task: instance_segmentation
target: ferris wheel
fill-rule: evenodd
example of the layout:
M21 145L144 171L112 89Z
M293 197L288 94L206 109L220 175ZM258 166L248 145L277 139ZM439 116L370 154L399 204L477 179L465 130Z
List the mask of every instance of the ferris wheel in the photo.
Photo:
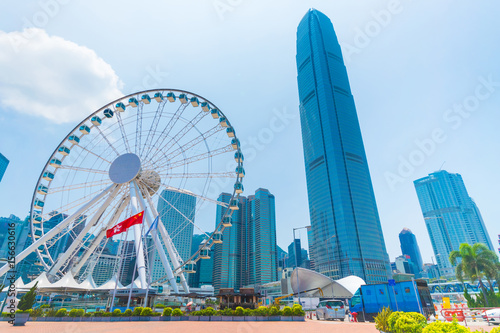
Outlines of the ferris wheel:
M16 257L18 263L30 253L36 252L48 276L57 279L69 273L82 278L91 272L107 241L106 230L125 219L144 210L144 224L132 226L126 236L134 242L138 278L143 287L147 284L148 264L148 248L143 236L158 217L156 232L151 234L151 246L156 249L165 273L164 280L168 281L174 292L178 292L177 281L187 293L188 289L184 273L194 273L197 261L210 258L210 248L217 243L221 243L223 230L231 226L231 216L238 207L238 197L243 191L242 179L245 174L243 163L244 159L235 130L225 115L210 101L194 93L173 89L159 89L138 92L113 101L91 114L66 135L47 161L36 184L31 205L31 233L34 243ZM178 230L190 225L207 235L197 252L187 259L180 256L175 244L180 232L168 233L165 223L169 223L159 210L159 206L166 207L184 216ZM195 221L194 215L207 205L222 208L222 219L208 232ZM165 195L166 191L195 198L194 213L187 216ZM210 189L216 181L217 189L231 193L231 200L218 201ZM0 277L9 269L5 266L0 269Z

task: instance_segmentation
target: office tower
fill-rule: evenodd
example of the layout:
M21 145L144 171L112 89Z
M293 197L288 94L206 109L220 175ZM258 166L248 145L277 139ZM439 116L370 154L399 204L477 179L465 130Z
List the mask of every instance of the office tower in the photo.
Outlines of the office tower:
M119 270L120 270L119 275L119 281L125 286L129 285L132 281L132 279L135 275L135 280L138 276L137 274L136 261L136 255L134 241L122 241L122 248L120 252L122 255L122 259L121 264Z
M423 265L423 272L425 277L425 274L427 278L432 280L433 279L437 279L441 277L438 266L430 263L427 263Z
M277 246L277 250L278 256L277 254L278 260L278 266L280 269L288 267L287 266L288 254L282 249L280 248L282 247Z
M410 266L409 259L405 256L404 255L396 257L395 261L395 265L396 269L399 273L409 274L413 274L413 272Z
M247 235L246 231L247 209L247 198L240 196L238 205L239 209L234 211L232 215L231 222L232 226L223 230L223 244L215 244L212 248L212 254L214 259L213 270L213 279L214 293L217 294L220 288L233 288L238 289L245 284L241 276L243 272L247 271L247 261L241 257L241 252L247 253ZM218 225L222 219L227 209L218 205L216 212L216 218L215 225ZM231 194L223 193L218 197L218 201L228 203L231 198Z
M101 254L95 264L94 268L92 272L92 277L96 285L99 286L110 280L116 272L117 267L119 260L118 256L113 256L105 254Z
M314 260L315 270L336 279L355 274L369 283L385 282L391 273L367 161L353 97L351 93L347 72L344 65L340 46L329 18L319 11L310 9L297 27L297 53L296 57L303 146L309 203L310 217L313 235Z
M278 265L277 258L276 232L275 209L275 197L266 189L260 188L256 190L255 195L248 196L248 203L250 207L247 217L249 252L246 253L249 260L249 270L250 276L247 284L259 285L277 280L277 269Z
M302 258L301 243L300 239L295 239L288 247L289 258L288 261L288 267L296 267L301 265L302 263Z
M315 270L315 256L314 239L313 234L312 227L308 226L307 229L308 244L309 250L310 264L310 268L311 270Z
M187 261L191 255L191 250L193 235L193 223L195 222L196 200L194 196L169 190L164 190L159 199L157 208L160 218L172 240L174 245L183 261ZM166 275L159 256L155 251L153 267L152 280L154 281ZM167 250L163 245L165 253Z
M9 226L10 222L15 224L14 231L15 229L15 253L19 254L32 243L30 225L29 220L29 216L22 220L15 215L11 215L7 218L4 217L0 218L0 258L8 258L9 246L8 231L10 230ZM36 253L31 253L16 265L16 278L22 277L24 281L28 281L40 274L43 269L43 267L40 262Z
M220 288L234 288L238 290L241 286L252 285L259 285L277 280L278 256L276 241L275 198L268 190L260 188L254 194L247 197L240 196L238 205L239 209L232 214L232 226L223 231L223 244L214 244L213 251L214 262L213 267L213 284L216 295ZM218 205L216 215L216 225L220 222L225 212L225 208ZM219 197L218 201L229 202L231 195L223 192Z
M196 272L188 274L188 282L190 287L195 288L199 288L204 285L212 285L213 279L213 263L214 259L212 255L209 259L198 260L196 264ZM191 254L193 254L199 250L203 245L205 239L207 239L207 236L203 234L195 234L193 236ZM208 235L210 236L210 232Z
M469 196L461 175L450 173L444 170L440 170L420 179L414 181L414 184L435 256L441 275L446 276L454 275L454 269L449 261L449 255L452 250L459 250L460 243L466 243L470 244L481 243L485 244L493 252L493 246L480 213L473 199Z
M409 256L410 260L415 264L417 271L415 274L423 270L423 263L421 255L417 241L415 236L409 228L404 228L399 235L401 250L403 255Z
M5 156L0 153L0 181L1 181L6 171L7 167L9 163L9 161Z

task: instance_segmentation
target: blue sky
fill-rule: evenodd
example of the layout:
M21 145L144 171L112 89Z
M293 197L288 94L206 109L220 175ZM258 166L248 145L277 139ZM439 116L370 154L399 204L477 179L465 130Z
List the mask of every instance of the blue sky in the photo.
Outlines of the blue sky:
M500 186L498 145L499 141L500 70L498 37L500 4L494 1L475 3L420 1L272 1L219 0L174 2L144 1L139 6L133 1L109 2L65 0L12 2L0 16L0 151L11 161L0 187L0 216L16 215L24 217L28 213L33 189L44 164L63 138L81 119L119 95L156 87L186 89L206 97L219 106L234 126L243 145L247 175L244 181L247 195L260 187L268 188L276 197L278 244L285 249L292 240L292 227L308 226L309 218L298 106L295 55L296 27L309 7L314 7L330 16L341 44L358 113L386 243L391 260L400 253L398 233L406 226L416 234L424 260L429 263L432 252L412 181L441 168L462 174L466 187L480 209L493 242L500 233L500 206L496 203Z

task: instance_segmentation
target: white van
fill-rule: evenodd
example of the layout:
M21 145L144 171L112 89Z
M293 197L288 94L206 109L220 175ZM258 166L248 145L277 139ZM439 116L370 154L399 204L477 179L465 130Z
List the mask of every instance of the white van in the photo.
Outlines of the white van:
M331 299L333 300L324 300L319 303L316 310L316 316L317 320L324 319L322 320L339 319L340 321L344 321L346 314L345 309L345 305L343 301L339 300Z

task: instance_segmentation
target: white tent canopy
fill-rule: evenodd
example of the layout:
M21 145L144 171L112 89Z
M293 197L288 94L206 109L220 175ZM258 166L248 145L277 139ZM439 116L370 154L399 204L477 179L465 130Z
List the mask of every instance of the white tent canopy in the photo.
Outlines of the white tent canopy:
M293 292L296 293L300 291L301 293L307 290L312 290L306 294L312 297L350 298L351 298L361 285L365 285L366 284L364 280L356 276L349 276L338 280L334 280L324 275L314 271L302 268L295 268L291 275L291 284ZM320 291L316 288L321 288L324 296L321 296Z
M96 288L98 290L114 290L117 283L118 283L117 288L118 289L123 289L123 285L118 281L117 282L117 277L115 274L113 277L102 285Z
M74 278L72 274L73 273L66 273L61 279L54 283L50 286L50 289L58 289L75 290L79 290L83 289Z
M14 286L15 284L15 290L24 289L25 287L24 283L21 277L20 277L15 281ZM7 284L0 292L5 292L9 290L10 286Z
M86 290L92 290L97 288L94 280L91 274L89 274L87 278L79 284L79 287Z
M47 272L43 272L34 280L24 286L24 289L30 289L34 286L37 281L38 283L37 287L38 289L42 288L46 288L51 286L52 285L48 279L46 273Z
M145 289L146 287L147 286L142 287L141 283L139 278L137 278L133 283L132 288L137 289ZM130 284L125 287L120 288L122 289L130 289L131 285Z

